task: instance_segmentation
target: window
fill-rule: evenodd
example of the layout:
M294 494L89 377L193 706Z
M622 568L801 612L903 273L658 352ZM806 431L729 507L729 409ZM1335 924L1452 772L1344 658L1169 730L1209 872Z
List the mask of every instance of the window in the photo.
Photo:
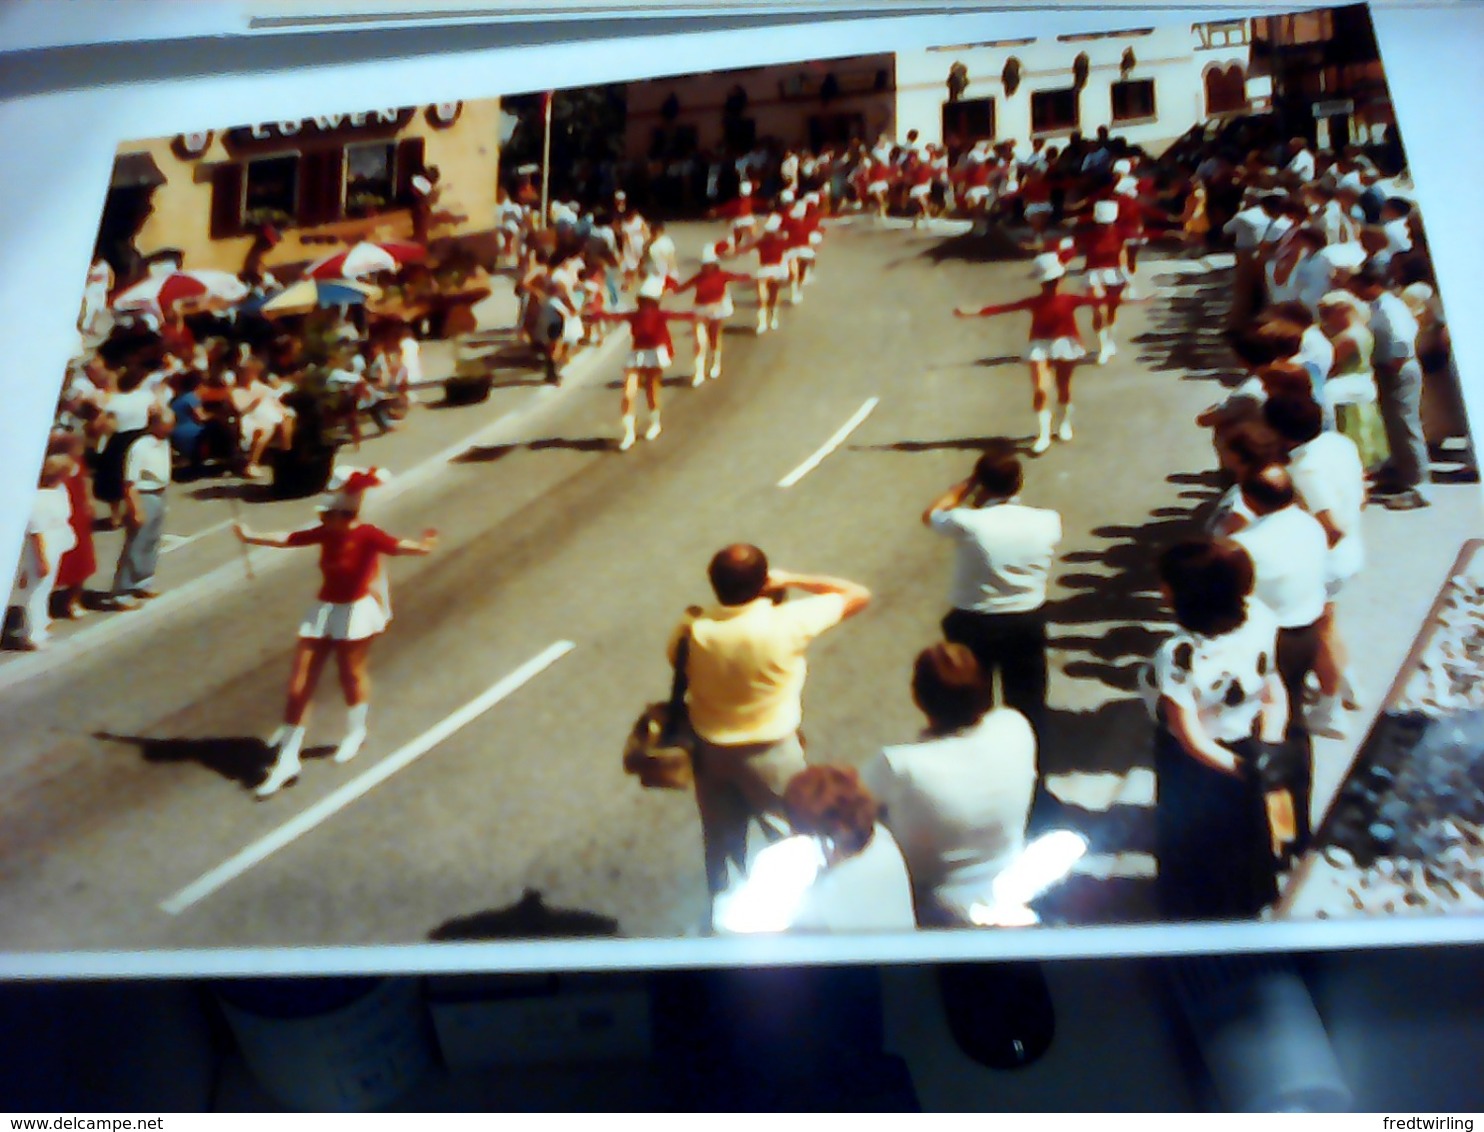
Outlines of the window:
M264 222L282 225L292 224L298 217L298 187L300 158L296 155L257 159L246 165L243 221L249 225Z
M1140 28L1120 31L1067 34L1061 34L1056 37L1059 42L1084 42L1105 39L1141 37L1153 34L1154 28Z
M1206 72L1204 80L1207 117L1243 111L1248 108L1245 71L1239 64L1233 64L1226 68L1212 67Z
M1031 126L1033 134L1078 129L1080 120L1078 91L1074 88L1061 89L1035 92L1031 93Z
M667 128L655 128L652 132L649 156L651 160L681 159L694 156L699 147L698 129L692 124L680 124Z
M848 145L854 140L866 138L866 127L864 115L857 113L839 113L841 114L811 116L807 122L810 147L815 153L827 147Z
M1112 121L1117 122L1154 118L1156 114L1155 85L1154 80L1130 80L1113 83L1111 87Z
M930 47L926 50L933 52L953 52L957 53L978 48L988 49L1022 47L1036 42L1036 37L1025 37L990 41L968 44L964 44Z
M1244 18L1235 20L1213 21L1194 25L1201 47L1206 49L1245 46L1250 42L1250 22Z
M746 153L754 148L757 138L757 128L755 118L726 118L723 123L724 146L729 153L735 154Z
M345 209L351 216L364 216L388 207L395 200L395 144L379 144L348 146L346 153Z
M942 108L942 139L954 157L980 140L994 140L996 127L994 98L984 98L945 103Z

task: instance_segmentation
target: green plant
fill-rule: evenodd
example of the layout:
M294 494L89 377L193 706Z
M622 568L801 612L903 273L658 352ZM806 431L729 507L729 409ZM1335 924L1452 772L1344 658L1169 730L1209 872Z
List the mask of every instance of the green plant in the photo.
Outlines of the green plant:
M295 224L295 218L284 210L267 206L260 206L246 210L243 216L243 223L246 228L269 226L279 229L291 227Z

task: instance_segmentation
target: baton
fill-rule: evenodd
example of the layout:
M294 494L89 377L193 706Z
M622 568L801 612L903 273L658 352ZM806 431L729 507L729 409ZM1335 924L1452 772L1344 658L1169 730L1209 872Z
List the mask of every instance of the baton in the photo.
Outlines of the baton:
M255 576L251 563L249 546L244 542L237 540L243 557L246 579L251 582L255 580ZM240 524L240 516L239 503L236 497L232 496L229 500L234 522Z

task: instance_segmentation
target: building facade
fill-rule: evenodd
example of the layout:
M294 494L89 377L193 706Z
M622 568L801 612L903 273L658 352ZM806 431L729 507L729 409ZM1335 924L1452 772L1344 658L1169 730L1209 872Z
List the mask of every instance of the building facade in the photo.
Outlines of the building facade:
M895 57L889 53L807 63L769 66L628 83L625 156L630 161L681 159L703 153L741 154L768 140L788 147L820 148L895 133Z
M925 141L946 143L955 151L980 139L1055 142L1078 132L1092 137L1101 126L1135 144L1157 152L1198 123L1213 117L1265 108L1271 84L1250 72L1251 20L1232 20L1108 32L1023 38L941 47L897 54L897 125L899 137L914 128Z
M99 233L98 254L109 261L120 281L138 275L142 262L167 252L178 255L184 267L241 272L251 256L264 268L301 263L326 255L359 234L406 240L414 234L414 177L431 169L438 170L437 237L472 238L494 230L501 116L499 100L482 101L320 116L126 144L120 147ZM270 227L276 240L261 234Z
M1307 137L1321 147L1346 144L1375 145L1394 140L1395 118L1368 9L1363 5L1253 19L1254 67L1272 75L1275 107L1293 133Z

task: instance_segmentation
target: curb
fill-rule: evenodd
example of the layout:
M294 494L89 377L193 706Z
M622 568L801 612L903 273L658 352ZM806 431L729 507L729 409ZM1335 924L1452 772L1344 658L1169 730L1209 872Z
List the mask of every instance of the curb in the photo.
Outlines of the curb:
M80 654L149 627L159 625L163 616L197 602L211 593L240 582L244 563L234 560L211 569L162 594L144 609L97 620L58 641L54 640L45 651L18 656L0 663L0 693L64 667ZM535 399L492 420L397 475L366 506L367 513L379 512L406 492L430 480L461 452L490 438L519 420L550 405L550 399ZM627 326L621 326L604 340L570 362L563 372L567 382L579 382L627 352L630 339ZM287 565L287 556L275 555L253 562L255 575L260 579Z

